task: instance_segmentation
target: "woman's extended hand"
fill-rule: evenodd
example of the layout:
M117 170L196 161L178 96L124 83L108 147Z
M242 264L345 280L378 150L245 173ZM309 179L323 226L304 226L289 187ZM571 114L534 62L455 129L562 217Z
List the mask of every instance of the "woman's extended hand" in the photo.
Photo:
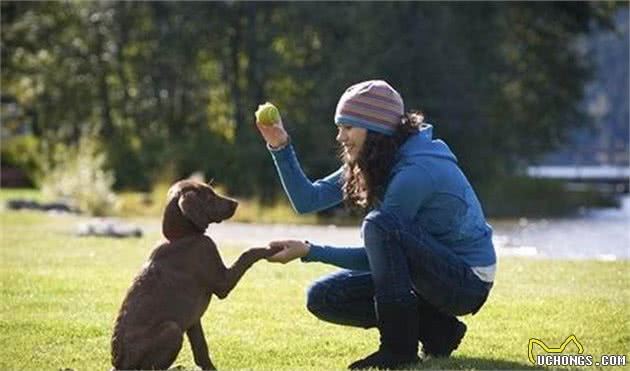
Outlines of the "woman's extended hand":
M257 127L267 144L274 148L278 148L283 146L287 144L289 139L288 135L286 131L283 126L282 119L280 118L279 122L277 122L272 125L265 125L255 122Z
M276 254L266 258L270 262L276 262L280 263L285 264L291 261L305 256L309 253L310 249L310 245L304 241L292 240L283 240L279 241L273 241L268 244L271 249L278 247L283 248Z

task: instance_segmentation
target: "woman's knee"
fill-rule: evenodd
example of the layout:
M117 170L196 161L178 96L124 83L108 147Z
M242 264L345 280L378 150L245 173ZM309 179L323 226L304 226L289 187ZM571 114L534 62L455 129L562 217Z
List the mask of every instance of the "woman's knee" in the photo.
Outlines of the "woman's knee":
M396 216L390 213L379 210L373 210L364 219L362 225L362 234L365 240L369 240L378 237L395 236L400 229L400 224Z
M368 328L374 327L376 323L373 298L375 294L372 276L371 272L365 272L342 270L324 277L313 283L308 289L306 294L307 298L306 303L307 308L314 316L323 321L343 325Z
M326 295L327 297L328 286L326 282L320 281L316 281L307 289L306 302L306 306L309 312L319 318L322 312L326 306L327 300Z
M306 297L306 305L308 310L317 317L324 320L331 316L343 316L350 306L359 298L366 297L371 299L374 294L371 274L357 274L346 270L342 270L321 278L313 283L307 290Z

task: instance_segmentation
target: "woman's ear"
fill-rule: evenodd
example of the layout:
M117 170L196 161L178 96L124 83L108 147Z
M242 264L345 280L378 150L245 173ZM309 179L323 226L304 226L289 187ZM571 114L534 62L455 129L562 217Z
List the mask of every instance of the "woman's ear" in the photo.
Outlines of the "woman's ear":
M198 192L191 190L192 191L182 192L178 201L178 206L184 216L194 224L198 228L204 232L211 221L209 206L199 197Z

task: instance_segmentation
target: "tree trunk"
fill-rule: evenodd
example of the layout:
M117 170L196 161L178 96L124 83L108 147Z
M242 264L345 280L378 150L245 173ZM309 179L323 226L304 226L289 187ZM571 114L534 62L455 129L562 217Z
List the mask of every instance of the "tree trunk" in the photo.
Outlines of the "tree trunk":
M99 133L103 138L111 138L114 132L113 123L111 117L111 108L108 85L106 80L107 78L107 67L106 62L102 59L104 48L104 37L100 30L100 24L95 22L94 26L96 35L95 36L95 45L97 58L96 62L97 64L96 68L98 84L98 94L101 105L101 125Z
M123 100L121 106L123 114L126 119L129 115L129 106L130 102L129 91L129 84L127 76L125 72L125 64L124 51L128 41L129 25L127 20L128 14L128 3L124 1L120 1L116 3L118 23L119 27L117 36L117 71L121 84L121 88L123 92Z

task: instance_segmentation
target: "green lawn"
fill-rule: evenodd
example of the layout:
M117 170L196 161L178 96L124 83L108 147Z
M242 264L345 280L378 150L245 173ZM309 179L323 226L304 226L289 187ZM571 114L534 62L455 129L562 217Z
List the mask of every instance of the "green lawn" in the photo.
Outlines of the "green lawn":
M128 286L160 236L152 233L140 239L122 240L74 237L73 233L80 216L50 216L42 213L0 211L1 236L0 369L51 369L104 370L110 367L109 344L114 318ZM628 354L630 347L630 264L626 262L563 262L508 258L500 260L496 285L484 309L475 316L462 318L469 326L468 334L452 359L432 360L419 364L417 368L464 369L526 369L532 366L528 361L527 346L530 338L542 339L549 347L558 347L570 334L575 334L584 347L584 353L594 355L597 360L601 354ZM284 266L260 262L246 275L230 297L223 301L214 299L203 319L205 331L214 363L222 369L339 369L377 348L377 331L341 327L318 321L305 310L305 288L313 279L334 269L323 265L294 262ZM187 341L176 363L187 368L195 367ZM230 263L245 246L221 246L224 259Z

